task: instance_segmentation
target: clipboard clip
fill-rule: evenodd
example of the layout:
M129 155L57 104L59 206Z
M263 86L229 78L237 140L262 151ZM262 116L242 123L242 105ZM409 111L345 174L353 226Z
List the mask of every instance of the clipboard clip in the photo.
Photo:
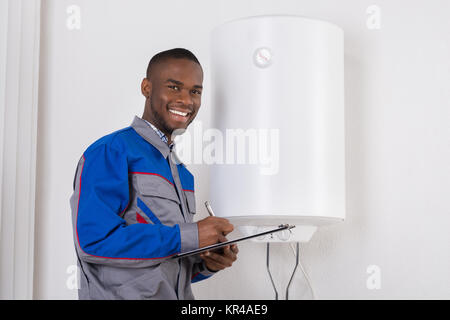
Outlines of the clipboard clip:
M294 226L296 225L283 224L281 224L277 227L280 228L286 228L288 230L292 233L291 229L296 227Z
M280 228L287 228L284 230L288 230L292 236L292 231L291 229L295 228L295 225L283 224L281 224L277 227Z

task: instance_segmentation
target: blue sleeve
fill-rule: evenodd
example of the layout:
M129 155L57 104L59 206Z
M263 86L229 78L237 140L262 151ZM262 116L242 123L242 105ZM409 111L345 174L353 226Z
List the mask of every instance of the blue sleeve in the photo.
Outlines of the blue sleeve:
M126 153L116 150L105 144L101 144L92 149L88 149L80 160L73 199L75 244L81 259L92 263L111 264L126 267L142 267L158 263L163 259L180 252L181 245L180 226L176 225L170 227L165 225L137 224L127 225L120 215L127 207L130 201L129 196L128 166Z
M219 271L210 271L206 266L204 261L194 264L193 269L191 281L191 283L195 283L209 278L213 275L217 273Z

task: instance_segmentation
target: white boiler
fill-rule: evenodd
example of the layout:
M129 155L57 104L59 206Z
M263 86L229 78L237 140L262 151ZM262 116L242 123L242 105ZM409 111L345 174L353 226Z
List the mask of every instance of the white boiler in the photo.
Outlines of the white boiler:
M213 126L221 132L220 151L222 155L211 165L210 202L217 216L228 218L245 235L287 223L297 226L291 231L267 236L256 241L287 241L308 242L318 226L345 220L345 156L344 133L344 83L343 30L330 22L295 16L258 16L231 21L217 27L212 34L211 58Z

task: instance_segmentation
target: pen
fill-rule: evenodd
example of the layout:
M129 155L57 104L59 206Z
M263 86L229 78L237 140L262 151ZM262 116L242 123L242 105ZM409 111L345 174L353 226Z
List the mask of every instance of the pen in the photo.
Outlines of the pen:
M205 206L210 216L215 217L215 215L208 201L205 201ZM230 245L232 246L227 246L227 247L232 249L233 251L233 252L237 253L237 245L235 244ZM210 251L207 251L206 254L210 254L208 252Z
M205 201L205 205L207 210L209 214L209 215L214 217L215 215L208 201Z

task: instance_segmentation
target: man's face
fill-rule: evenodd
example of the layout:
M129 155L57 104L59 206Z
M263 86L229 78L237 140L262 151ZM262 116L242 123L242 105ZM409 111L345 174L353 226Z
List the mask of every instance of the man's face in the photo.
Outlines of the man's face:
M141 88L142 92L147 98L143 118L153 123L159 129L169 137L175 129L185 129L193 121L196 116L201 104L201 99L203 76L203 72L200 66L196 63L187 59L170 59L155 66L149 80L146 78L142 81Z

